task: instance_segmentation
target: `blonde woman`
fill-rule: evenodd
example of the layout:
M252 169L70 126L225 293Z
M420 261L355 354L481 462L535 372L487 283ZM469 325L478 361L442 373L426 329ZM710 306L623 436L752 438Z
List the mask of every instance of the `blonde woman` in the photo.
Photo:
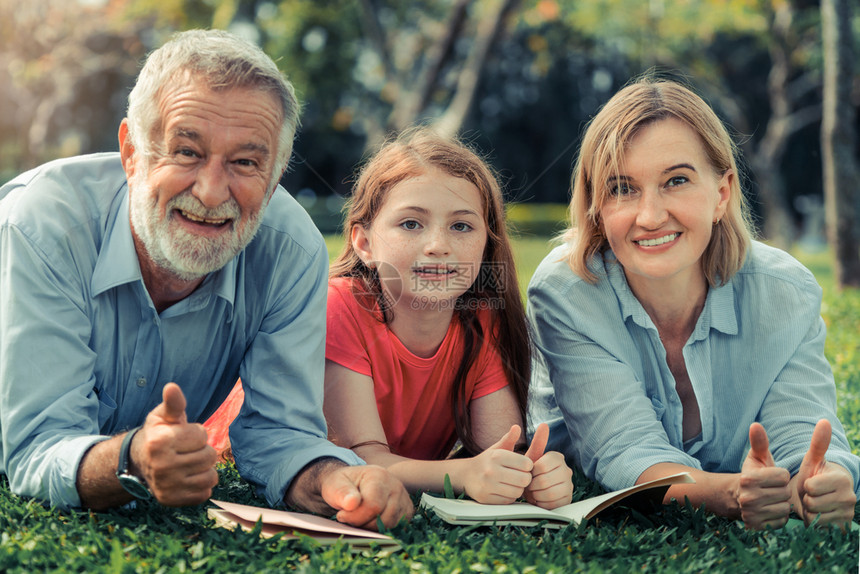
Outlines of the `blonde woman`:
M531 415L551 425L550 447L572 457L588 476L613 490L680 471L689 471L697 483L672 486L665 498L685 499L724 516L741 518L752 528L781 527L794 511L806 520L843 525L852 519L860 475L860 460L852 454L836 415L834 376L824 356L825 325L820 316L821 290L811 273L786 253L752 240L731 137L712 109L688 88L674 82L643 79L622 89L598 113L586 131L572 180L572 224L565 241L541 263L528 290L529 311L547 368L535 375Z

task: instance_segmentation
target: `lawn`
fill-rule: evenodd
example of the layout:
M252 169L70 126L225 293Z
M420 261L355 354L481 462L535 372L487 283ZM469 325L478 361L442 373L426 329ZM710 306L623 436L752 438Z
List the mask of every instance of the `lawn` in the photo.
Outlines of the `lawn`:
M588 524L556 531L515 527L452 527L419 511L411 524L399 526L391 532L402 544L401 551L352 553L342 544L321 549L311 540L290 541L262 540L255 535L212 528L204 506L170 510L151 503L105 513L62 513L10 494L5 478L0 478L0 572L66 571L71 572L345 572L458 573L631 572L857 572L860 549L858 533L804 527L765 532L749 532L738 523L678 504L645 515L619 508ZM798 257L814 271L825 290L823 314L829 326L827 353L835 372L839 397L839 412L856 452L860 453L860 291L835 292L827 254L797 253ZM230 466L222 467L214 497L249 504L262 504ZM544 238L519 238L516 245L522 287L550 246ZM601 492L597 486L576 474L576 499ZM333 254L339 249L339 239L327 238Z

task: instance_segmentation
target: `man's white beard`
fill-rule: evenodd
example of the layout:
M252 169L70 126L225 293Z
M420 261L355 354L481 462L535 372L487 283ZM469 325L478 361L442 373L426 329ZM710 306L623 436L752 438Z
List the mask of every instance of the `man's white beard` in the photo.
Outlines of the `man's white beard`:
M133 230L143 245L149 257L157 267L184 281L195 280L221 268L242 251L254 237L261 223L264 207L253 213L244 215L247 220L240 235L236 230L242 212L232 196L228 201L214 209L207 208L187 190L171 198L166 205L164 214L158 213L157 199L146 179L146 175L139 172L129 181L130 195L130 218ZM232 219L230 231L215 239L195 235L187 231L173 219L175 209L180 209L196 216L211 219Z

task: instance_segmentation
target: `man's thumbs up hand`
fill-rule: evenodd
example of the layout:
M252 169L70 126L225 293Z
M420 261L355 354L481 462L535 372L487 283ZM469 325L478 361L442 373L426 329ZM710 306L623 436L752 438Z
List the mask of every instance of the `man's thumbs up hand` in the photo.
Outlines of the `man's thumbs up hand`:
M187 419L185 411L186 404L186 400L179 386L174 383L167 383L162 392L162 402L151 412L151 416L158 417L166 424L183 424L187 423Z
M204 503L211 495L211 491L218 481L215 466L217 456L215 450L207 444L207 435L201 424L188 424L185 410L186 400L179 386L172 382L166 384L162 392L162 402L149 413L143 426L133 439L131 449L131 472L144 480L158 501L166 506L182 506Z

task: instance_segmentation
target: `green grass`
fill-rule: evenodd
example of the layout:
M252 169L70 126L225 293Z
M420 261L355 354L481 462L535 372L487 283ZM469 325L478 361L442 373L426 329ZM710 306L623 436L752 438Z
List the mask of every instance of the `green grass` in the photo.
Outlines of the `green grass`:
M215 529L205 516L205 505L174 510L150 503L105 513L59 512L11 494L5 478L0 478L0 572L62 571L67 572L273 572L438 573L697 572L855 572L858 566L860 543L857 530L847 534L827 529L806 528L752 533L738 523L676 504L645 515L619 508L588 524L556 531L513 527L454 528L419 511L411 524L398 526L391 533L402 542L402 550L389 553L368 551L352 554L346 546L318 547L310 540L293 541L263 540L252 534ZM826 254L797 254L816 274L825 289L824 315L829 329L826 353L834 368L839 396L839 414L855 447L860 444L860 291L836 292ZM262 504L230 465L220 468L220 482L213 496L246 504ZM522 285L551 246L543 239L519 238L516 246ZM577 499L601 492L577 472L574 479ZM328 238L331 252L337 253L340 240Z

